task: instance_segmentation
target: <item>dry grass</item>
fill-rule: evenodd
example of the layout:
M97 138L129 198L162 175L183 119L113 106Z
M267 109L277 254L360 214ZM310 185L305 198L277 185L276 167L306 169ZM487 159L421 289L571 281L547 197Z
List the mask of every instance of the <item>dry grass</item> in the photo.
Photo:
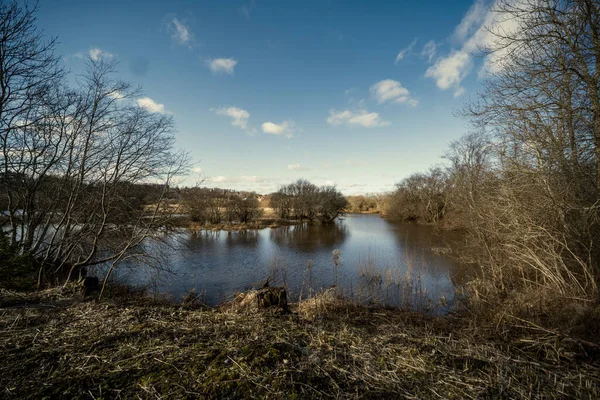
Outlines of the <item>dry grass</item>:
M596 398L600 395L600 369L596 345L522 323L510 329L470 329L468 319L456 317L435 318L389 309L361 307L339 298L333 289L293 306L294 314L283 314L229 305L219 309L190 309L129 296L98 303L60 295L34 299L29 304L0 308L0 385L3 398L120 398L354 398L358 397L405 398Z
M405 254L402 263L390 264L380 267L370 255L363 260L359 260L357 267L357 273L361 280L361 284L357 289L357 296L362 302L366 302L385 305L396 305L408 310L423 310L446 306L445 301L431 299L423 282L422 277L426 267L424 260L418 258L414 255Z

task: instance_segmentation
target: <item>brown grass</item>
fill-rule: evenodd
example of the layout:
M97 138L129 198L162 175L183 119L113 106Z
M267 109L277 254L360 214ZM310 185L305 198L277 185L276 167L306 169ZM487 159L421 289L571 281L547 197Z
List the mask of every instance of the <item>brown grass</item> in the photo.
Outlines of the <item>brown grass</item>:
M469 316L431 317L391 309L362 307L341 298L331 289L293 306L293 315L238 306L251 295L240 296L237 306L232 303L219 309L191 308L152 301L140 296L119 295L106 302L84 301L77 296L60 293L29 299L6 300L13 294L2 291L3 303L11 306L0 308L0 383L3 398L100 398L349 398L365 397L398 398L596 398L600 395L600 368L596 343L506 317L500 326L479 324L474 330Z

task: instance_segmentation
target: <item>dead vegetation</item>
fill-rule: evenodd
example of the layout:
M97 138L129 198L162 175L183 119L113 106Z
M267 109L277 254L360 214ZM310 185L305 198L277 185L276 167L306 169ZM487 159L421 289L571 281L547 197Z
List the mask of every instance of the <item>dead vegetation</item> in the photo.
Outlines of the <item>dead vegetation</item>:
M585 339L506 316L500 322L477 320L468 316L430 317L391 309L362 307L341 299L331 290L291 306L293 313L289 314L243 306L245 296L218 309L194 308L152 301L144 297L114 293L106 302L85 301L76 295L49 291L28 300L20 294L18 301L8 301L15 293L2 291L2 305L11 305L0 308L0 384L3 398L75 397L80 398L354 398L358 397L411 398L598 398L600 391L599 346L589 338ZM579 322L592 320L588 314Z

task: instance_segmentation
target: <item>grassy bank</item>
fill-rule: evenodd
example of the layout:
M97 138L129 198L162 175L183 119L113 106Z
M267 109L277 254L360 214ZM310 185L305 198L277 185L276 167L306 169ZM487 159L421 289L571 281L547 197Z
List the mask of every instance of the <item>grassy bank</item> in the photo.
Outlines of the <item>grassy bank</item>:
M256 310L234 303L210 310L190 303L186 306L154 302L142 297L114 294L105 302L86 301L68 291L50 290L26 295L3 291L0 298L0 384L3 398L77 397L82 398L239 398L354 398L358 397L407 398L598 398L600 394L599 346L592 340L506 318L499 324L478 322L470 315L431 317L389 309L360 307L338 299L330 291L292 306L292 314Z

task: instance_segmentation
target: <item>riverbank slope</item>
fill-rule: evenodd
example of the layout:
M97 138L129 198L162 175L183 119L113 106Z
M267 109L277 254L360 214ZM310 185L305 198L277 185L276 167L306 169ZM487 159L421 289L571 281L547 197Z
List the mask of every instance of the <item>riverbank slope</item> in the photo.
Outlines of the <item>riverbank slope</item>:
M347 398L366 397L397 398L598 398L600 394L600 352L597 344L556 331L522 323L473 327L474 320L466 315L441 317L430 317L391 309L360 307L336 298L331 291L292 306L292 314L239 308L235 303L212 310L193 303L176 305L152 301L145 297L114 294L102 303L82 299L77 295L55 289L28 295L4 291L0 293L0 382L3 398L77 397L82 398L138 397L143 398Z

